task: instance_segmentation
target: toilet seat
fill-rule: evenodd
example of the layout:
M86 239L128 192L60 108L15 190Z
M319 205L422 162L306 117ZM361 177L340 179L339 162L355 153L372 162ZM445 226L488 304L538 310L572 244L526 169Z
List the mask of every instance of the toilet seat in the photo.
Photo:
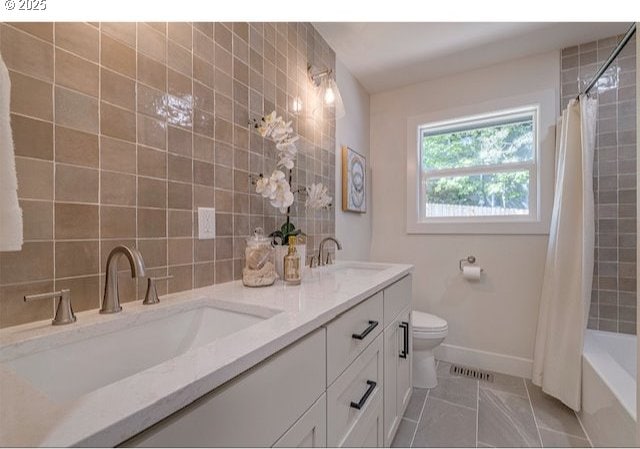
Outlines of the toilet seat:
M415 338L420 339L435 339L442 338L446 337L448 333L448 329L446 327L445 329L437 331L417 332L414 329L413 335Z
M418 338L437 338L447 335L448 327L447 321L437 316L413 310L411 319L413 330L413 335Z

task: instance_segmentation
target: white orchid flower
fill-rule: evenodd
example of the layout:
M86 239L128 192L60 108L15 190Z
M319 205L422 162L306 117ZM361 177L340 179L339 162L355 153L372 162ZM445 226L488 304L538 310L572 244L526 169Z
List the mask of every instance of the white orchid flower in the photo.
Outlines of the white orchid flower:
M278 166L286 168L290 170L294 168L294 162L292 158L286 157L281 157L278 162L277 164Z
M283 131L281 127L276 126L271 133L270 136L275 142L278 142L286 138L287 136L286 132Z
M294 200L294 196L289 187L288 183L286 183L286 187L283 186L277 193L274 199L270 201L271 206L278 208L282 213L286 213L287 209L293 204Z
M275 170L270 179L270 183L273 187L271 194L268 198L270 199L270 204L274 207L278 208L282 213L286 213L287 208L293 204L294 197L289 184L284 175L281 171Z
M276 110L262 118L260 124L257 128L262 137L270 137L274 130L279 124L283 119L276 117Z
M256 184L256 192L260 194L265 198L269 199L273 207L275 207L286 210L293 202L293 194L285 175L281 170L274 170L270 177L261 177Z
M256 183L256 193L258 193L264 196L270 196L270 192L268 192L270 178L262 177L260 177Z
M272 173L271 178L277 181L285 178L285 175L282 171L278 170L274 170Z
M306 187L307 197L305 204L306 208L317 209L321 209L326 208L330 206L332 201L332 197L328 195L328 189L320 183L316 184L311 184L310 186Z
M279 152L279 159L278 166L284 167L291 170L294 166L294 162L297 152L297 148L294 143L298 140L299 136L294 136L285 139L275 145Z
M292 122L290 121L285 123L282 117L277 117L273 122L274 126L270 137L275 141L279 141L286 138L293 133Z
M283 151L285 149L289 147L294 147L295 149L295 142L299 140L299 136L297 135L292 136L288 135L287 136L281 139L276 143L276 147L279 151Z
M276 115L276 111L272 111L271 113L263 117L257 129L261 136L272 139L276 144L276 148L278 152L278 158L277 167L292 170L294 167L294 163L298 150L296 146L299 136L293 133L292 121L285 122L282 117ZM282 213L286 213L288 208L294 203L294 194L291 190L291 187L283 171L277 169L268 177L262 177L256 184L256 192L260 194L265 198L269 199L272 206L278 208Z

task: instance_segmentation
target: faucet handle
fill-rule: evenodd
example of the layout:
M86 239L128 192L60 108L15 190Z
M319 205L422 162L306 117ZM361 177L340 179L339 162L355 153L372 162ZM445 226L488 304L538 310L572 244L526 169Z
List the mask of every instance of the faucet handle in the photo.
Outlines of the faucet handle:
M315 255L311 255L309 258L309 267L311 268L313 268L317 267L318 264L317 259Z
M63 325L72 323L76 321L76 318L71 305L71 295L69 289L62 289L59 291L24 296L24 302L29 302L34 300L53 299L59 298L54 317L52 321L52 325Z
M155 281L167 280L173 278L172 274L167 276L155 277L149 277L147 284L147 290L145 295L145 299L143 301L143 305L155 304L160 302L157 291L156 285Z

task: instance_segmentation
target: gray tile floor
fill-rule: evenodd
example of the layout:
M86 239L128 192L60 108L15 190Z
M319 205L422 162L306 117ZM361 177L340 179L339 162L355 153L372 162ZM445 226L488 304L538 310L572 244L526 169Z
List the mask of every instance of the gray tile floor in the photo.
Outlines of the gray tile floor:
M540 388L525 379L496 373L492 383L450 374L450 363L438 362L438 387L431 389L415 389L391 447L591 447L589 442L575 413L558 401L542 392Z

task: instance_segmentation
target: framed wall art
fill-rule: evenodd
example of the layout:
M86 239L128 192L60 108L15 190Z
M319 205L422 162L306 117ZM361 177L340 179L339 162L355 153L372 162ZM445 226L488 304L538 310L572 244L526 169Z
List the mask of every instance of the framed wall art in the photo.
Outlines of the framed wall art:
M366 213L366 158L348 146L342 146L342 210L359 213Z

